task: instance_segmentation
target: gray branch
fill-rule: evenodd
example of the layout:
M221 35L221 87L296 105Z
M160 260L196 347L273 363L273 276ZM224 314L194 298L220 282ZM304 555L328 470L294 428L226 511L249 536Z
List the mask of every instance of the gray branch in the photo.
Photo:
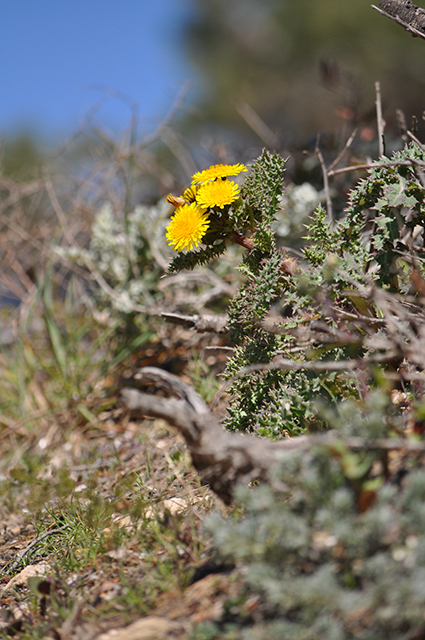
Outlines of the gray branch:
M267 482L279 490L286 490L278 481L275 474L276 467L284 461L285 457L295 451L307 450L316 445L331 446L342 438L335 433L330 432L319 435L309 435L289 438L276 442L254 436L231 433L224 430L219 421L193 389L178 378L163 370L152 367L146 367L138 371L135 377L138 383L148 386L154 385L159 390L175 397L164 398L145 393L133 388L123 388L122 393L123 402L134 418L148 417L163 418L179 430L185 440L194 465L204 482L227 503L231 500L235 486L239 483L247 484L256 479ZM353 449L403 450L414 452L425 452L425 443L401 439L383 439L372 442L357 438L348 438L343 440L347 447Z
M370 6L383 15L393 20L402 26L414 36L418 37L425 38L425 11L423 8L419 7L409 0L381 0L378 7L374 5Z

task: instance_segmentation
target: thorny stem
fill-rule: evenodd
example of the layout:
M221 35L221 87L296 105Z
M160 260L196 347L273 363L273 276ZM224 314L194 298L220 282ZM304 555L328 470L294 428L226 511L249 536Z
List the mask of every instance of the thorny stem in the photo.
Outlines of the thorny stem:
M231 237L231 239L234 243L239 245L251 251L255 248L255 244L252 240L241 234L235 231L234 231Z

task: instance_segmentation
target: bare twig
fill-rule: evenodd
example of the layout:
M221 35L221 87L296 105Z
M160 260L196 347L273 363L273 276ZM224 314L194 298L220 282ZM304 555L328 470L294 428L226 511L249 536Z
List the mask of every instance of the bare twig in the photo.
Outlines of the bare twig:
M219 315L207 315L203 316L195 315L189 316L175 313L163 312L160 316L165 320L172 323L184 326L189 328L193 328L197 331L202 332L225 333L227 332L227 327L228 317Z
M327 206L327 210L328 220L331 226L333 223L333 217L332 202L330 194L328 175L327 169L324 160L323 155L320 149L319 142L319 137L316 143L315 154L319 161L322 169L324 188Z
M47 537L53 535L60 533L69 527L69 523L58 528L52 529L39 536L30 543L19 555L15 562L10 566L6 565L3 571L7 574L12 573L21 563L24 557L36 546L43 540Z
M190 82L185 82L181 87L177 94L175 99L169 111L152 134L144 137L140 143L135 143L135 150L140 151L160 139L164 133L171 125L177 115L182 108L186 99L188 93L192 85Z
M353 165L347 167L343 167L339 169L335 169L328 172L328 176L331 177L339 174L356 171L369 170L377 168L384 168L396 166L416 166L425 167L425 161L421 161L416 159L410 159L408 160L400 160L380 162L376 162Z
M210 301L216 298L224 296L234 297L236 291L235 287L216 275L211 269L204 268L191 272L182 272L177 274L164 276L161 280L158 286L159 290L161 291L168 287L172 286L176 287L175 291L177 294L176 302L179 296L183 296L186 304L190 304L194 311L202 312ZM195 293L189 294L187 285L191 282L203 282L210 287L199 293Z
M236 109L245 121L269 149L275 149L279 147L279 139L269 127L265 123L248 103L241 99L236 105Z
M379 157L385 156L385 144L384 133L385 123L382 116L382 105L381 94L380 81L375 82L376 102L375 100L377 119L378 138L379 150Z
M43 189L44 189L44 182L41 180L36 180L28 184L17 185L10 189L10 195L0 203L0 212L1 213L21 200Z
M180 163L187 176L192 176L197 170L197 166L189 150L184 146L175 132L170 126L162 135L162 141L171 151Z
M425 147L419 140L412 132L408 130L407 133L406 131L408 137L409 137L423 150L425 150Z
M403 142L407 142L407 129L406 120L404 112L400 109L396 109L396 115L397 125L398 125Z
M236 231L235 230L231 236L231 239L234 243L239 245L249 250L250 251L254 249L255 248L255 244L251 239Z
M67 140L63 143L55 154L50 157L50 162L51 164L67 151L70 146L83 135L88 128L89 124L94 118L97 113L103 106L106 102L108 98L107 96L102 96L102 98L93 105L88 111L82 121L82 122L71 138Z
M82 612L84 608L85 602L82 598L77 598L73 605L70 615L66 619L61 626L58 634L61 640L70 640L75 637L74 634L74 630L79 621L81 617Z
M52 182L50 178L46 177L45 182L45 187L56 215L63 234L66 240L70 246L75 245L75 239L70 232L68 227L65 213L62 208L60 203L54 190Z
M355 313L351 313L344 310L336 306L333 306L332 309L335 314L339 316L353 321L360 324L375 325L385 325L385 319L381 318L376 318L363 315Z
M356 136L358 131L358 127L356 127L345 143L344 147L335 159L328 168L327 171L327 175L329 176L332 170L340 161L347 152L351 146Z
M334 372L344 373L353 372L372 365L387 363L393 361L400 353L395 350L390 350L383 354L379 354L358 360L322 361L300 361L282 358L276 358L273 362L262 364L251 365L243 368L236 374L227 380L215 396L215 403L224 394L226 393L234 382L244 376L247 375L269 371L312 371L317 373Z

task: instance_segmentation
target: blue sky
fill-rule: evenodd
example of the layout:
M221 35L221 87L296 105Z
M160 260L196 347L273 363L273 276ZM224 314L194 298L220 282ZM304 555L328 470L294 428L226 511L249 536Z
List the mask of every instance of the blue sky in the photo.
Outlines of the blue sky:
M69 0L65 3L58 0L14 0L2 3L0 11L2 34L0 41L0 74L2 91L0 97L0 132L8 134L25 127L45 137L68 134L79 125L87 113L103 94L89 86L102 85L124 93L139 103L142 129L148 130L160 120L171 106L181 85L186 81L195 81L188 100L197 90L193 70L187 63L182 45L182 27L195 9L191 0ZM97 115L98 120L115 129L123 129L129 122L130 109L118 100L109 100Z

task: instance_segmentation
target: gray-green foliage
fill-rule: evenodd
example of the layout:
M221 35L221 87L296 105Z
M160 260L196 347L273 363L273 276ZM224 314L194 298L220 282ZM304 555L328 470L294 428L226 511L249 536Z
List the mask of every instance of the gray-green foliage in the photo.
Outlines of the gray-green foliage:
M302 239L305 234L305 226L308 222L311 215L318 206L325 198L323 191L317 191L311 183L305 182L299 185L289 184L286 186L281 198L280 210L278 216L278 223L276 226L276 234L278 238L290 243L292 247L295 244L303 244Z
M89 247L87 249L74 246L69 248L56 247L55 251L61 257L71 260L89 271L95 284L94 290L97 300L98 308L102 309L111 320L145 313L149 307L153 307L157 291L158 282L163 270L157 263L152 252L152 244L161 247L165 245L164 236L169 206L163 199L155 207L138 206L124 218L116 215L110 203L105 203L98 213L93 224Z
M425 606L425 472L422 466L412 463L410 472L403 481L397 475L385 480L382 466L375 466L386 458L382 452L349 453L342 442L331 447L318 447L308 453L288 453L277 475L287 489L284 495L278 494L267 485L251 490L240 488L236 496L245 509L245 518L235 522L216 516L209 521L208 528L213 533L216 546L222 556L247 567L246 579L250 590L261 595L264 607L261 621L246 620L236 637L251 640L255 638L284 638L288 640L314 640L320 638L339 640L391 640L424 636L425 628L423 613ZM364 405L350 400L341 405L339 412L327 417L336 430L344 426L346 434L389 434L394 424L384 395L374 393Z

